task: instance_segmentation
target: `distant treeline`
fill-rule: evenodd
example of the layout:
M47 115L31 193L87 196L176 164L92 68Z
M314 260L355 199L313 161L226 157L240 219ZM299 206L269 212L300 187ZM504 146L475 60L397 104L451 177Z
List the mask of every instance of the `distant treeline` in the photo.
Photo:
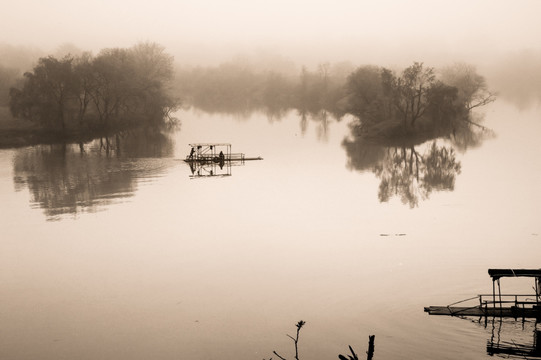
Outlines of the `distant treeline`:
M59 58L52 56L40 58L32 71L24 73L24 77L9 91L9 107L13 116L27 119L38 124L43 128L64 132L81 132L111 130L135 127L143 125L163 125L172 120L171 115L177 104L170 90L170 85L173 78L173 57L167 54L162 46L152 43L141 43L127 49L122 48L104 49L96 57L87 52L77 56L69 55Z
M327 63L321 64L313 72L303 67L297 76L286 75L271 71L256 72L245 66L233 63L227 63L216 67L198 68L178 71L177 83L180 96L189 104L209 112L246 112L260 109L271 115L279 115L290 109L296 109L302 114L309 113L328 112L338 118L350 113L359 120L357 127L360 133L371 135L396 136L423 131L432 131L445 127L446 131L451 131L457 119L468 121L469 110L493 101L495 96L488 90L485 79L477 73L474 66L460 63L438 70L417 62L398 73L385 67L365 66L355 68L348 64L331 65Z
M349 73L355 68L347 62L334 65L328 63L320 64L314 72L303 67L298 75L271 70L259 71L244 63L231 61L215 67L198 67L190 69L178 69L176 78L177 90L184 103L188 104L208 112L244 113L256 110L263 110L271 116L279 115L286 111L294 108L304 111L315 113L324 109L338 111L336 107L338 100L344 96L343 86Z
M0 106L8 106L14 116L31 120L43 128L69 132L123 128L147 124L166 124L179 99L185 104L210 112L247 113L254 111L263 111L272 117L280 117L293 108L304 117L326 118L329 114L339 119L348 113L359 119L355 127L359 134L389 136L423 132L445 127L452 132L457 120L470 121L468 114L472 108L486 104L494 99L484 78L478 74L474 66L460 63L438 70L416 62L402 71L369 65L356 67L349 63L323 63L312 69L304 67L295 69L294 64L283 59L273 59L275 67L264 58L257 59L254 65L238 59L216 66L173 69L173 58L165 52L164 48L154 43L142 43L127 49L117 48L103 50L95 56L77 50L73 45L65 46L54 56L41 57L33 62L33 68L22 76L23 69L17 68L17 62L22 67L27 67L34 52L0 46L0 53L7 53L0 61Z
M498 61L493 64L489 64L484 70L489 81L491 88L495 88L499 95L499 97L512 103L520 109L524 109L541 104L541 49L535 50L526 50L507 54L498 58Z

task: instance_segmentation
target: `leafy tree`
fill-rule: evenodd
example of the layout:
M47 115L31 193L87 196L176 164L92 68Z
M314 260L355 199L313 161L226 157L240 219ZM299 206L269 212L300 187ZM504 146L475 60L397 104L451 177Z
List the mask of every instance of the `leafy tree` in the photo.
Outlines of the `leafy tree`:
M169 84L173 76L172 57L166 54L164 48L154 43L141 43L129 49L114 48L101 51L95 58L88 53L83 53L77 57L67 56L59 60L53 57L41 58L32 72L26 73L22 89L16 88L11 89L10 107L14 116L19 116L33 120L48 128L59 129L63 131L77 129L81 130L91 128L104 130L143 125L162 125L171 120L170 113L175 109L177 101L171 96Z
M74 89L75 83L72 64L73 58L69 56L59 60L51 56L39 59L38 65L35 67L33 72L28 72L24 74L25 82L23 90L12 90L10 94L12 99L10 107L14 116L23 116L47 126L64 130L66 127L66 114L71 95Z
M441 71L441 79L445 84L456 87L458 91L457 97L457 101L464 105L469 110L481 106L483 106L495 100L495 94L489 91L485 78L477 73L476 68L472 65L464 63L455 63L454 65L446 67Z
M401 76L397 76L391 71L384 68L382 78L385 95L390 98L392 103L402 119L405 126L409 126L413 127L418 119L423 116L430 104L429 99L431 91L435 84L435 76L433 68L424 68L422 63L415 62L414 64L404 70Z
M402 96L399 102L398 110L404 115L405 122L409 120L411 126L415 126L415 121L423 115L429 105L429 94L433 87L435 81L434 68L424 68L422 63L415 62L413 65L405 69L399 81L399 92Z
M397 75L393 70L372 66L363 66L354 71L348 78L346 85L346 112L355 116L358 120L355 126L358 133L365 137L396 138L407 136L411 138L421 136L428 140L432 138L453 134L465 123L483 128L481 125L471 119L471 109L484 105L494 100L494 95L488 91L483 77L479 76L472 67L461 65L445 69L438 80L434 68L426 67L421 63L416 62Z
M84 53L74 61L74 69L76 85L76 91L75 95L78 105L78 112L77 116L79 127L83 125L85 116L91 99L91 94L93 82L92 55L89 53Z
M463 107L459 106L456 106L457 93L458 91L456 87L448 85L440 81L436 81L431 88L431 90L428 95L428 106L426 113L431 121L437 126L449 126L453 119L464 114Z
M128 50L132 60L134 79L134 93L130 104L132 111L137 111L138 114L143 114L146 121L152 123L158 122L167 117L174 106L172 106L175 102L171 95L170 82L174 76L173 63L173 57L166 53L164 47L155 43L141 43Z
M98 113L100 125L104 127L109 126L112 120L120 121L121 110L126 109L128 99L132 96L132 87L130 83L135 78L130 65L128 53L126 49L115 48L103 50L93 61L93 68L92 85L90 88L90 95Z
M401 121L405 127L414 127L417 120L422 117L431 105L432 93L437 85L433 68L425 68L422 63L416 63L405 69L400 76L388 69L371 66L364 66L359 68L350 75L346 85L348 102L347 111L361 120L362 127L371 126L386 121Z
M349 75L346 85L347 99L346 111L360 119L362 122L372 124L383 120L390 115L389 107L385 105L385 100L382 77L382 72L380 68L375 66L364 66L359 68Z

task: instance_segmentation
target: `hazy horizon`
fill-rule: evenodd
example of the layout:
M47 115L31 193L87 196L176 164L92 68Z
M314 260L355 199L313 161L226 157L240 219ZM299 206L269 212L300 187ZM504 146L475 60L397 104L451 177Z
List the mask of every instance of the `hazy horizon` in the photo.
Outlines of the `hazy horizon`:
M180 64L217 64L237 55L264 53L279 55L301 64L312 65L319 62L351 61L357 63L403 64L418 60L433 64L452 61L476 61L482 63L507 53L540 48L537 37L541 32L541 24L536 20L541 8L541 2L528 0L515 2L495 1L471 1L449 2L420 0L404 2L400 1L365 2L361 1L279 1L271 2L239 0L224 2L214 0L193 2L181 2L161 0L151 2L97 1L86 7L83 2L62 0L47 1L25 0L12 3L0 16L0 43L39 49L50 54L64 44L72 44L81 49L96 53L101 49L111 47L127 47L143 41L162 43Z

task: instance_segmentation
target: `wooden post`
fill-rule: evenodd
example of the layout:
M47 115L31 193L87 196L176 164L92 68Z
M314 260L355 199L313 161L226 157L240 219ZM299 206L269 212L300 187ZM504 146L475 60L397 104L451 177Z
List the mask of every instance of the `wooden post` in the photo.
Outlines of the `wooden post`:
M495 308L495 279L493 279L493 308Z
M499 295L500 311L500 316L502 312L502 303L501 294L500 279L498 279L498 287Z
M536 279L535 277L535 297L537 302L537 306L539 306L541 301L541 277L537 277Z

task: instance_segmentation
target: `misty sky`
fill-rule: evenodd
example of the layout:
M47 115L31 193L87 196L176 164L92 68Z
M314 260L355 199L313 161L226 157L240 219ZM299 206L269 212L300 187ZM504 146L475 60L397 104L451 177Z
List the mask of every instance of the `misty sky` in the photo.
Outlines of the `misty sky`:
M410 1L312 0L308 1L290 0L202 0L192 1L156 0L150 1L100 0L85 1L71 0L2 0L3 4L0 16L0 43L37 47L50 52L63 43L72 43L80 48L97 52L101 48L117 46L130 46L140 41L154 41L164 45L178 56L196 59L198 54L222 54L261 49L275 51L284 55L347 58L374 57L376 53L386 54L415 53L435 54L472 53L481 54L540 47L541 21L541 0L495 1L445 1L423 0Z

